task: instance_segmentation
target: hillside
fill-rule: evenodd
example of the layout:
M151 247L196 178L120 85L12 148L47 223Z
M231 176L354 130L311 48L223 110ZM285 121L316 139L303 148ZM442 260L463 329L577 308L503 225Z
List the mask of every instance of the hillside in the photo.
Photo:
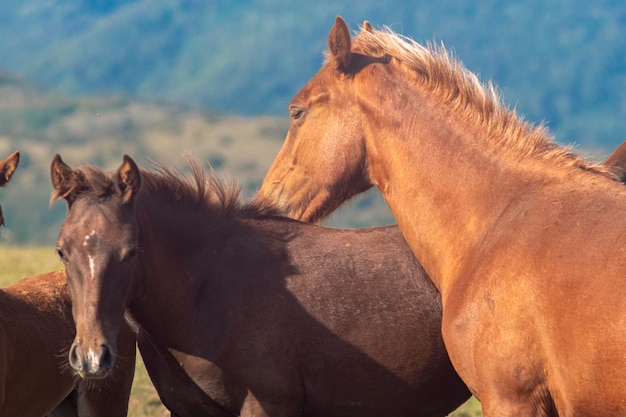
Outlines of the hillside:
M256 192L264 175L278 151L288 128L286 119L268 116L255 117L231 116L220 116L206 110L163 102L131 100L122 96L73 98L36 87L22 79L0 73L0 154L3 158L15 149L21 150L20 166L9 185L0 191L2 207L7 226L0 229L0 243L53 245L66 212L64 204L60 201L49 207L48 203L51 191L49 168L53 155L58 152L66 162L73 166L84 163L90 163L113 170L118 167L124 152L130 155L143 165L150 168L152 161L185 170L185 155L189 155L211 167L227 180L236 180L242 187L242 199L248 198ZM334 215L330 224L343 227L393 223L393 219L378 193L372 193L354 203L356 211Z
M313 3L295 3L284 0L203 1L197 0L3 0L0 15L0 153L22 150L22 163L12 183L0 193L8 227L1 230L0 242L47 244L53 242L66 209L59 203L48 209L49 184L48 165L57 151L70 165L86 162L115 168L124 152L149 166L149 159L184 168L182 153L187 151L243 184L244 198L253 194L281 144L287 129L286 110L289 100L321 66L328 32L336 15L342 15L354 30L367 18L374 26L389 25L392 29L421 42L441 41L483 80L494 80L507 103L532 122L545 121L560 143L570 143L600 159L626 138L626 3L615 0L592 2L569 0L511 2L492 0L476 3L409 1L395 1L392 5L378 1L342 2L320 0ZM331 226L360 226L393 223L393 219L375 191L332 218Z

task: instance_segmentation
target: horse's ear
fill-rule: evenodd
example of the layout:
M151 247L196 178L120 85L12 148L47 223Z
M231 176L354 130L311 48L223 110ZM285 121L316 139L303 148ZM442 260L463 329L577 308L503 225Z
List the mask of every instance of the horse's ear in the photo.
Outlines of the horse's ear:
M613 152L602 164L609 170L616 180L622 182L626 182L626 141L625 141L617 147Z
M621 168L626 169L626 140L618 146L608 158L604 161L603 165L608 166Z
M123 161L117 172L117 185L122 194L122 200L124 204L128 203L133 200L133 199L139 191L141 184L141 177L139 169L137 165L131 157L127 155L123 155Z
M362 29L367 32L373 32L373 29L369 21L365 20L363 23Z
M13 153L6 158L0 162L0 186L4 186L5 184L9 182L19 163L19 159L20 155L18 151L14 151Z
M332 61L339 70L343 71L347 71L350 65L351 57L351 39L349 29L344 20L339 16L337 16L334 27L330 31L328 39L328 43L330 54Z
M55 154L52 161L50 169L50 176L54 191L51 199L51 203L58 198L65 198L70 204L69 193L73 186L74 170L63 162L59 154Z

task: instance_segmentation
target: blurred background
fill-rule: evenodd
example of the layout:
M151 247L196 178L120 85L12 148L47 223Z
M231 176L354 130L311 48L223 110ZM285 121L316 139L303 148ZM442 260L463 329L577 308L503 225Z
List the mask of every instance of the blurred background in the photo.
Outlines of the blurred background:
M183 154L188 153L242 184L244 199L253 195L281 145L288 128L287 107L291 98L322 65L328 32L339 14L355 32L365 19L377 27L385 25L420 42L441 42L484 81L494 80L508 105L533 123L545 122L559 143L575 145L575 149L599 161L626 138L626 3L622 0L583 1L579 0L388 1L362 0L358 2L262 0L3 0L0 9L0 157L18 148L23 158L10 186L0 191L0 198L7 226L1 230L0 243L52 245L67 210L61 201L49 208L50 184L48 167L55 152L71 165L91 163L115 170L125 152L147 167L151 160L184 169ZM328 224L347 228L394 223L379 194L374 190L334 215Z

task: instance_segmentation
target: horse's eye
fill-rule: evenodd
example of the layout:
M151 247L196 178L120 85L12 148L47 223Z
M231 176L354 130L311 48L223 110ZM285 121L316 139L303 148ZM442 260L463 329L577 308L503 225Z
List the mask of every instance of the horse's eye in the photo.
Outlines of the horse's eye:
M137 247L133 247L135 248L132 248L127 252L123 258L123 260L124 262L129 261L137 256L139 252L139 248Z
M66 261L66 257L65 254L61 248L57 247L56 250L56 252L61 261Z
M304 110L300 108L293 106L291 106L289 110L291 119L293 120L297 120L298 119L304 114Z

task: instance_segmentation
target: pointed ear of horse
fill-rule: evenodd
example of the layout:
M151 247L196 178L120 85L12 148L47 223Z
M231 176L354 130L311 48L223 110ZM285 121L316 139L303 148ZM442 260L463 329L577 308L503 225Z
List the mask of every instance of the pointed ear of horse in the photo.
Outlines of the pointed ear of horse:
M127 155L123 155L123 161L117 172L117 184L119 189L122 194L122 200L124 204L131 202L139 191L141 184L141 177L139 169L137 165L131 157Z
M362 29L367 32L373 32L373 29L369 21L365 20L363 23Z
M330 57L338 70L347 71L350 65L351 59L351 39L349 29L344 20L339 16L337 16L334 27L330 31L328 39L328 44L330 53Z
M9 182L13 174L17 168L19 163L19 159L20 155L18 151L14 151L13 153L6 158L0 162L0 186L4 186L5 184Z
M608 166L614 166L624 168L626 169L626 141L621 143L603 163L603 165Z
M614 175L618 181L626 182L626 141L625 141L617 147L613 152L603 163Z
M75 179L74 170L66 164L64 162L58 154L55 154L52 161L50 169L50 176L54 191L50 203L52 203L58 198L64 198L70 205L74 198L69 194L75 186Z

